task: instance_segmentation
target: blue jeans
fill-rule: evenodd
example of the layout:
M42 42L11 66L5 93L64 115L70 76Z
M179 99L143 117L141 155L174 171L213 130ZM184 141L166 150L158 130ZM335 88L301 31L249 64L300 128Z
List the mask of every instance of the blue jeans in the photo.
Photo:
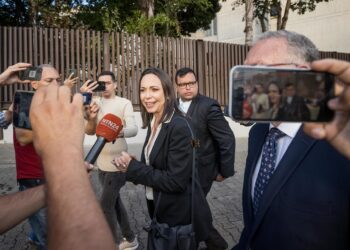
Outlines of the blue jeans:
M35 214L34 214L29 217L28 220L31 228L31 232L29 233L29 237L33 239L33 238L36 239L39 244L39 249L45 249L47 240L47 212L45 208L38 210ZM23 191L28 189L42 184L42 180L38 179L23 179L18 181L19 185L19 191Z

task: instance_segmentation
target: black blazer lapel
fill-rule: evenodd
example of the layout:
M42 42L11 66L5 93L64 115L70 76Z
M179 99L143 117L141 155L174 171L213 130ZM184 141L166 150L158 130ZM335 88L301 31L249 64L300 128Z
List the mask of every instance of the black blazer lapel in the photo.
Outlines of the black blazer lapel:
M200 96L198 93L197 97L193 98L190 105L188 110L187 112L187 116L192 117L194 113L195 108L199 100Z
M150 163L152 163L155 159L158 154L159 150L163 147L164 147L163 143L167 135L167 132L169 123L164 123L163 122L162 127L157 137L151 152L150 157Z
M145 139L145 143L144 141L143 147L141 153L141 158L140 156L141 161L145 163L145 156L144 154L145 148L149 140L151 133L151 129L150 125L148 125L146 138Z
M275 197L294 171L299 167L302 161L317 140L311 138L304 134L303 127L301 127L282 158L277 168L264 192L264 194L260 203L260 207L256 215L252 232L251 237L258 227L261 222L271 203Z

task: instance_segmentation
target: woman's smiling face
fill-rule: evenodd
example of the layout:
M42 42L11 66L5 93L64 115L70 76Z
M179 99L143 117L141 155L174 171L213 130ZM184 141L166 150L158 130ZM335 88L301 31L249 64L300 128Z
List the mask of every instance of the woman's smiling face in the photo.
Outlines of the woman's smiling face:
M160 80L156 75L152 74L147 74L142 78L140 86L140 99L143 106L144 106L148 113L151 113L158 117L160 117L162 114L164 110L165 98L164 91Z

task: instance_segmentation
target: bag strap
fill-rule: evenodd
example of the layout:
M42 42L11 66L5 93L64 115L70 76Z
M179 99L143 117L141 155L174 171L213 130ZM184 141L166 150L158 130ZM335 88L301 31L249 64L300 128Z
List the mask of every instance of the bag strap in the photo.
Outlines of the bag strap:
M193 226L194 222L194 207L195 203L194 201L195 181L195 172L196 168L195 166L196 148L199 147L199 141L195 139L193 131L191 127L186 119L181 117L180 117L173 119L183 119L186 123L186 124L189 129L191 136L191 142L193 158L192 161L192 184L191 209L191 223ZM153 220L156 221L156 214L158 210L159 205L162 193L163 192L158 192L160 193L156 204L153 216Z

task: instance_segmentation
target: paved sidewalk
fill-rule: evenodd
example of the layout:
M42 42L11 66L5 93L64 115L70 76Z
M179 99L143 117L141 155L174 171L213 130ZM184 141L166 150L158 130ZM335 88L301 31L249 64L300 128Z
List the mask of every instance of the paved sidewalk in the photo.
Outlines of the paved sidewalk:
M208 200L212 210L215 226L218 230L229 243L229 249L238 242L243 225L242 218L241 198L244 167L247 151L247 139L238 139L236 142L236 160L235 167L236 173L234 177L228 179L221 183L214 183L214 184L208 196ZM139 250L146 249L147 237L146 232L142 229L149 221L145 200L143 186L129 183L121 189L121 195L125 205L129 212L129 217L132 229L137 233L140 243ZM17 191L15 163L13 148L12 144L0 144L0 195ZM0 236L0 250L15 249L37 249L27 242L27 236L29 229L29 224L25 221L8 232ZM134 145L129 145L129 152L139 156L141 150L141 146L136 144ZM100 193L100 186L99 186L96 172L94 172L92 178L92 182L98 196Z

